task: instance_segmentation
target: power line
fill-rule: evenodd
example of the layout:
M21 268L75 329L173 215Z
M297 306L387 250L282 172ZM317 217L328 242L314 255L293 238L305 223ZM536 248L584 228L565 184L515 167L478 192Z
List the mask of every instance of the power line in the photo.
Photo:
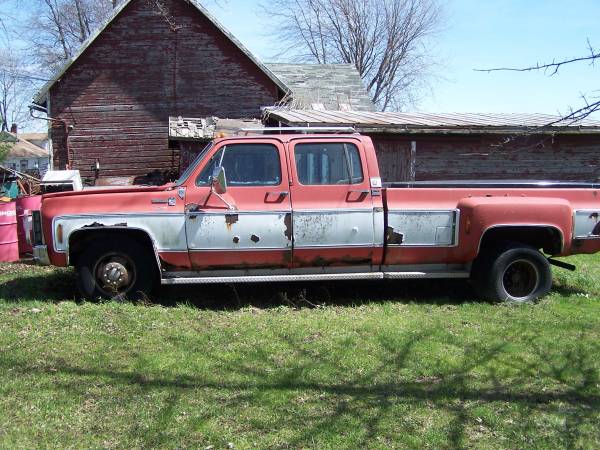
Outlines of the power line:
M47 79L34 76L20 72L14 71L12 71L5 69L0 68L0 72L4 74L12 76L16 78L27 79L36 81L40 81L44 82L51 81L50 79Z

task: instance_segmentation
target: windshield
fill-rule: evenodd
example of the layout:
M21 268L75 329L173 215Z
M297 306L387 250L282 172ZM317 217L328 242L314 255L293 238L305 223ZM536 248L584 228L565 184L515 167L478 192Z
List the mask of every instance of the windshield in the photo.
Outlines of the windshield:
M206 145L206 146L186 169L176 181L176 186L179 186L184 183L194 170L198 164L204 157L209 150L213 147L213 140Z

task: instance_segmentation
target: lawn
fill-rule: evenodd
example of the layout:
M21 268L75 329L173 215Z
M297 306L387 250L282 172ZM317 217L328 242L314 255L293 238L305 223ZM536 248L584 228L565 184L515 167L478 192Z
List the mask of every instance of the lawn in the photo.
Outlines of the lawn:
M162 289L151 303L88 303L74 301L73 272L25 265L0 265L0 448L58 447L63 448L437 448L600 448L600 257L582 256L568 259L580 269L574 273L554 268L556 280L552 294L534 305L515 306L477 302L465 282L375 282L293 285L220 286Z

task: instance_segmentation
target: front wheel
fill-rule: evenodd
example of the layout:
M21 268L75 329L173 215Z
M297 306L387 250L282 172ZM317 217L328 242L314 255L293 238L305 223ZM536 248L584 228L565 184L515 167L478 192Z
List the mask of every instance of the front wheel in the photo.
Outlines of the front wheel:
M473 274L475 288L481 296L487 299L498 301L505 301L515 303L524 303L531 302L545 295L550 291L552 282L552 275L549 262L537 249L528 246L513 244L482 256L475 262Z
M137 300L150 294L154 286L156 268L154 261L154 255L144 246L134 240L121 238L113 239L102 239L92 243L81 256L76 266L78 288L84 298L91 299L112 299L121 301L127 299Z

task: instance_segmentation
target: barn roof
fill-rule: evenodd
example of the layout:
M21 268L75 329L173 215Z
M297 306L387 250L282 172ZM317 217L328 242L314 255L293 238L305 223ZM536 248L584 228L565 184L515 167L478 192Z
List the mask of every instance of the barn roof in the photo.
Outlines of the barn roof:
M87 49L133 0L125 0L114 8L113 12L85 42L81 46L77 53L67 60L54 75L40 90L34 97L34 103L41 105L46 104L46 96L51 87L57 82ZM202 5L196 0L182 0L195 7L199 12L205 16L232 42L263 72L281 89L285 92L289 92L287 86L264 64L254 55Z
M270 63L266 65L288 86L292 93L294 107L300 109L350 110L359 111L374 111L375 107L368 94L357 70L352 64L296 64Z
M577 132L600 133L600 121L589 119L575 121L563 120L560 116L544 114L525 114L511 113L507 114L491 113L438 113L338 111L296 110L284 108L267 108L265 112L268 118L292 126L353 126L363 132L396 133L426 132L449 133L491 133L548 132L552 133L561 132Z
M0 138L0 141L6 142L12 145L6 159L15 158L41 158L49 156L49 152L15 134L4 132Z

